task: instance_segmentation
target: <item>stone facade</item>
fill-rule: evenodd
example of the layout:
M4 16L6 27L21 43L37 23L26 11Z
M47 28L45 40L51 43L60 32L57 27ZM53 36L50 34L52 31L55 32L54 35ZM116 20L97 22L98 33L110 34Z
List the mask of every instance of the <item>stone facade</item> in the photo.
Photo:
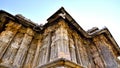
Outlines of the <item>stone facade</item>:
M27 19L21 15L16 15L14 16L2 10L0 12L0 68L119 68L119 63L118 56L120 55L120 51L119 47L115 41L111 34L107 28L99 29L95 27L87 31L84 31L71 16L67 13L63 7L62 7L55 13L50 17L46 20L49 21L44 25L37 25L31 21Z

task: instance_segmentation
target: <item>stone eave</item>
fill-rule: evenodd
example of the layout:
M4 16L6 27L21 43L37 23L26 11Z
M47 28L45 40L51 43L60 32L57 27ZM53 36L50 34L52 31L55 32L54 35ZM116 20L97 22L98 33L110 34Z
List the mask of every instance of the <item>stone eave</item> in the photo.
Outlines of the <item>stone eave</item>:
M32 22L26 20L22 18L16 17L18 16L13 16L13 15L3 10L0 10L0 14L6 14L5 17L10 19L11 20L21 24L26 27L32 27L32 28L36 26L36 24Z
M117 55L120 55L120 49L117 43L112 35L108 29L108 28L105 27L105 28L98 30L90 34L89 35L93 38L96 36L98 36L102 34L104 34L113 45L112 47L117 51Z
M14 16L7 12L3 10L0 10L0 14L4 14L5 16L11 18L9 19L15 20Z
M36 67L37 68L47 68L57 66L69 66L73 68L85 68L80 65L68 60L64 58L59 58L61 59L57 59L53 61L49 62L46 64L44 64L40 66Z
M46 20L49 21L49 19L54 18L56 14L62 13L61 12L61 10L65 11L63 7L62 7L59 9L52 15Z
M59 17L61 17L61 18L68 21L74 26L82 33L84 34L82 35L89 37L90 39L90 37L81 27L71 16L62 6L58 11L57 11L51 16L47 19L48 23L50 23L54 21L59 19ZM66 15L65 14L65 19L63 17L59 16L60 13L65 13ZM69 23L68 22L68 24L69 24Z

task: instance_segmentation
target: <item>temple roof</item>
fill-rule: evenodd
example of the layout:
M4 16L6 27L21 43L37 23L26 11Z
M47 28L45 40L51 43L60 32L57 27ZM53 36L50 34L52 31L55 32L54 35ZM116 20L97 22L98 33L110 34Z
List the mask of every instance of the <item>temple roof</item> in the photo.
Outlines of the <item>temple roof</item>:
M118 45L114 39L110 32L106 27L102 29L99 30L98 28L94 28L86 32L86 31L81 28L81 27L70 15L62 6L60 9L47 19L48 22L42 26L36 24L30 20L27 19L20 15L15 15L15 16L3 10L0 10L0 15L3 14L3 16L19 23L26 27L29 27L33 29L34 31L39 32L43 31L45 29L51 25L49 24L54 24L55 21L59 19L63 19L63 20L67 21L68 24L74 27L74 28L77 32L81 34L85 37L88 38L92 38L98 35L102 34L106 34L106 35L109 39L114 45L113 44L114 50L115 48L120 56L120 50Z

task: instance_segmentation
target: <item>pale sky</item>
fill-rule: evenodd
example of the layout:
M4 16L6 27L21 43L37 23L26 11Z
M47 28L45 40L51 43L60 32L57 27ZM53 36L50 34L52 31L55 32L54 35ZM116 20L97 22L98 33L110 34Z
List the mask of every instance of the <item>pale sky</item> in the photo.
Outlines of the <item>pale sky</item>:
M32 20L34 22L39 24L43 24L46 23L46 19L54 13L62 6L66 9L66 10L77 22L84 30L92 29L90 28L95 27L99 27L100 29L106 26L110 31L114 38L120 47L120 16L120 0L1 0L0 3L0 9L4 10L14 15L17 14L21 14L27 18Z

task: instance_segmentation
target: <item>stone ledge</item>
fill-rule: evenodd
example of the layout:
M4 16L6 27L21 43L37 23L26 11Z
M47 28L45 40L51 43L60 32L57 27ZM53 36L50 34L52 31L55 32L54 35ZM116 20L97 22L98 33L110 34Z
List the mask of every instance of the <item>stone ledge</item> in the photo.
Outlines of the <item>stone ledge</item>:
M0 68L14 68L10 65L1 63L0 66Z
M58 66L66 66L74 68L85 68L81 66L80 65L70 61L71 60L68 60L64 58L61 58L50 62L49 62L46 64L39 66L35 67L38 68L48 68Z

